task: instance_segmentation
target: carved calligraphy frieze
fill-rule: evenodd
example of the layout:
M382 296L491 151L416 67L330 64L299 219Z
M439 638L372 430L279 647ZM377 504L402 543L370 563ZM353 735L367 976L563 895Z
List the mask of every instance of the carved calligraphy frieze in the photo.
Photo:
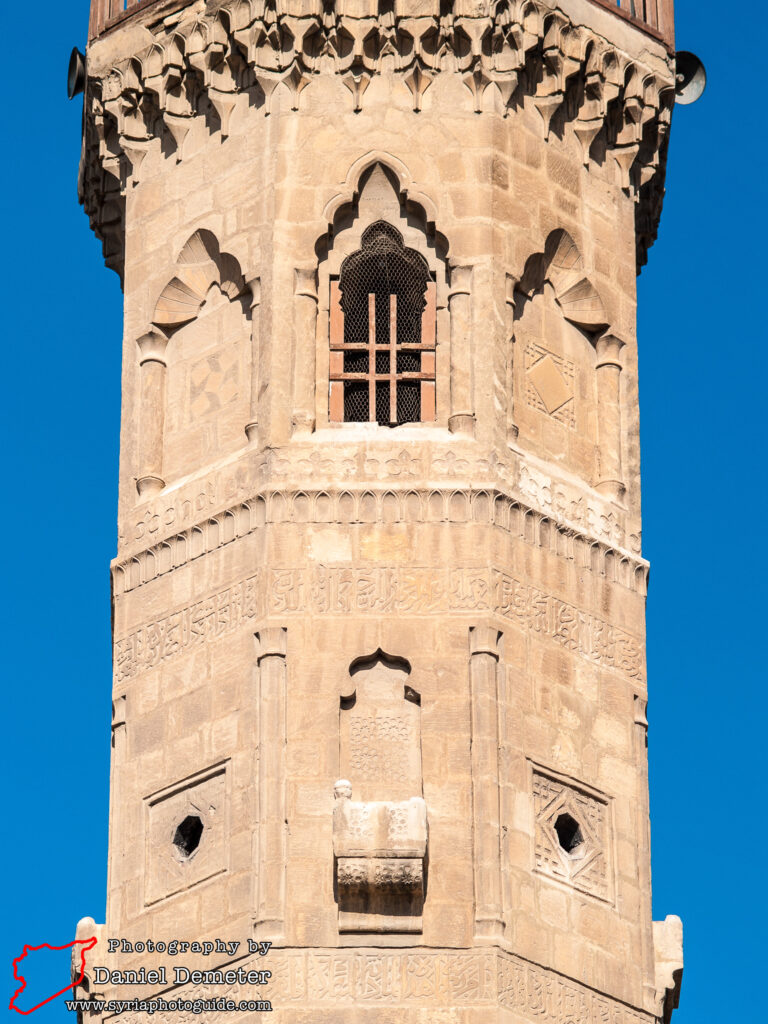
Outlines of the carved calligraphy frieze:
M260 617L295 614L332 615L362 614L425 615L483 611L493 612L601 667L615 669L638 681L645 679L644 648L640 640L624 630L497 569L480 568L380 567L369 569L328 568L317 565L311 569L266 570L213 595L178 610L117 639L114 646L114 682L124 682L190 648L228 634Z
M653 1018L570 979L505 952L466 950L450 952L432 950L406 951L377 949L355 950L333 949L324 951L272 950L266 960L242 962L246 969L268 967L273 976L265 985L187 985L163 992L163 998L190 1001L223 998L236 1000L269 999L275 1012L279 1009L362 1005L416 1007L487 1007L500 1005L523 1017L545 1024L654 1024ZM137 1013L124 1013L104 1018L112 1024L144 1024ZM186 1023L185 1013L177 1013L173 1018Z

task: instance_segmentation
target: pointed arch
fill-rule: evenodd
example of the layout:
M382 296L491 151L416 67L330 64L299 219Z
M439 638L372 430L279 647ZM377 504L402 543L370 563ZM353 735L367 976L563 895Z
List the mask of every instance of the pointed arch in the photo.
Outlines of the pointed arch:
M447 410L440 408L438 380L444 381L443 393L447 396L448 366L439 365L442 354L437 340L448 301L447 241L435 228L436 210L433 203L414 188L406 165L387 154L368 152L350 167L344 189L324 207L328 228L314 246L318 257L318 316L322 329L317 331L316 419L320 424L365 421L386 425L447 420Z

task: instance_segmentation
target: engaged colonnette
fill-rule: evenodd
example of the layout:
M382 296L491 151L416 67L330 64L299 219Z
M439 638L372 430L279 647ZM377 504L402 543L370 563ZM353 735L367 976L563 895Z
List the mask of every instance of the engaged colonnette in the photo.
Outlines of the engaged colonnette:
M284 1024L325 1024L653 1024L670 1020L683 972L681 922L651 920L644 611L648 566L641 553L635 281L658 228L676 74L671 0L614 6L595 0L93 0L85 69L80 198L125 293L118 549L113 565L114 675L107 923L80 922L77 938L98 934L98 956L75 991L94 1002L83 1020L134 1024L141 1012L97 1009L101 998L264 999ZM114 983L123 971L144 972L134 988ZM167 949L186 943L179 976Z

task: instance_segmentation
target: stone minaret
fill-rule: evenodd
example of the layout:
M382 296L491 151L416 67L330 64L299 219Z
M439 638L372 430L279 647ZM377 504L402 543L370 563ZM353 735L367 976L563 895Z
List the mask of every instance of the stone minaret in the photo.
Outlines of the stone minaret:
M613 4L596 0L92 0L80 197L125 292L118 550L113 564L114 660L109 887L105 925L83 920L77 934L100 936L80 996L269 1000L284 1024L655 1024L676 1006L682 969L680 920L651 921L644 610L648 565L641 555L635 278L658 228L675 79L671 0ZM271 971L264 982L175 979L174 968ZM119 984L104 972L163 968L167 979ZM163 950L173 939L213 943L212 952ZM127 1010L103 1016L121 1024L150 1019Z

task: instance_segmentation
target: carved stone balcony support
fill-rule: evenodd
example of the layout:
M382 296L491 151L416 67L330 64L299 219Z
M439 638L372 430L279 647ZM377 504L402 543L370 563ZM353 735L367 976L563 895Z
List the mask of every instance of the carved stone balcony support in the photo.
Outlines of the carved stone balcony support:
M400 802L352 802L352 784L342 778L334 787L333 841L336 866L340 932L421 932L424 895L424 866L427 850L427 817L425 800L419 796Z

